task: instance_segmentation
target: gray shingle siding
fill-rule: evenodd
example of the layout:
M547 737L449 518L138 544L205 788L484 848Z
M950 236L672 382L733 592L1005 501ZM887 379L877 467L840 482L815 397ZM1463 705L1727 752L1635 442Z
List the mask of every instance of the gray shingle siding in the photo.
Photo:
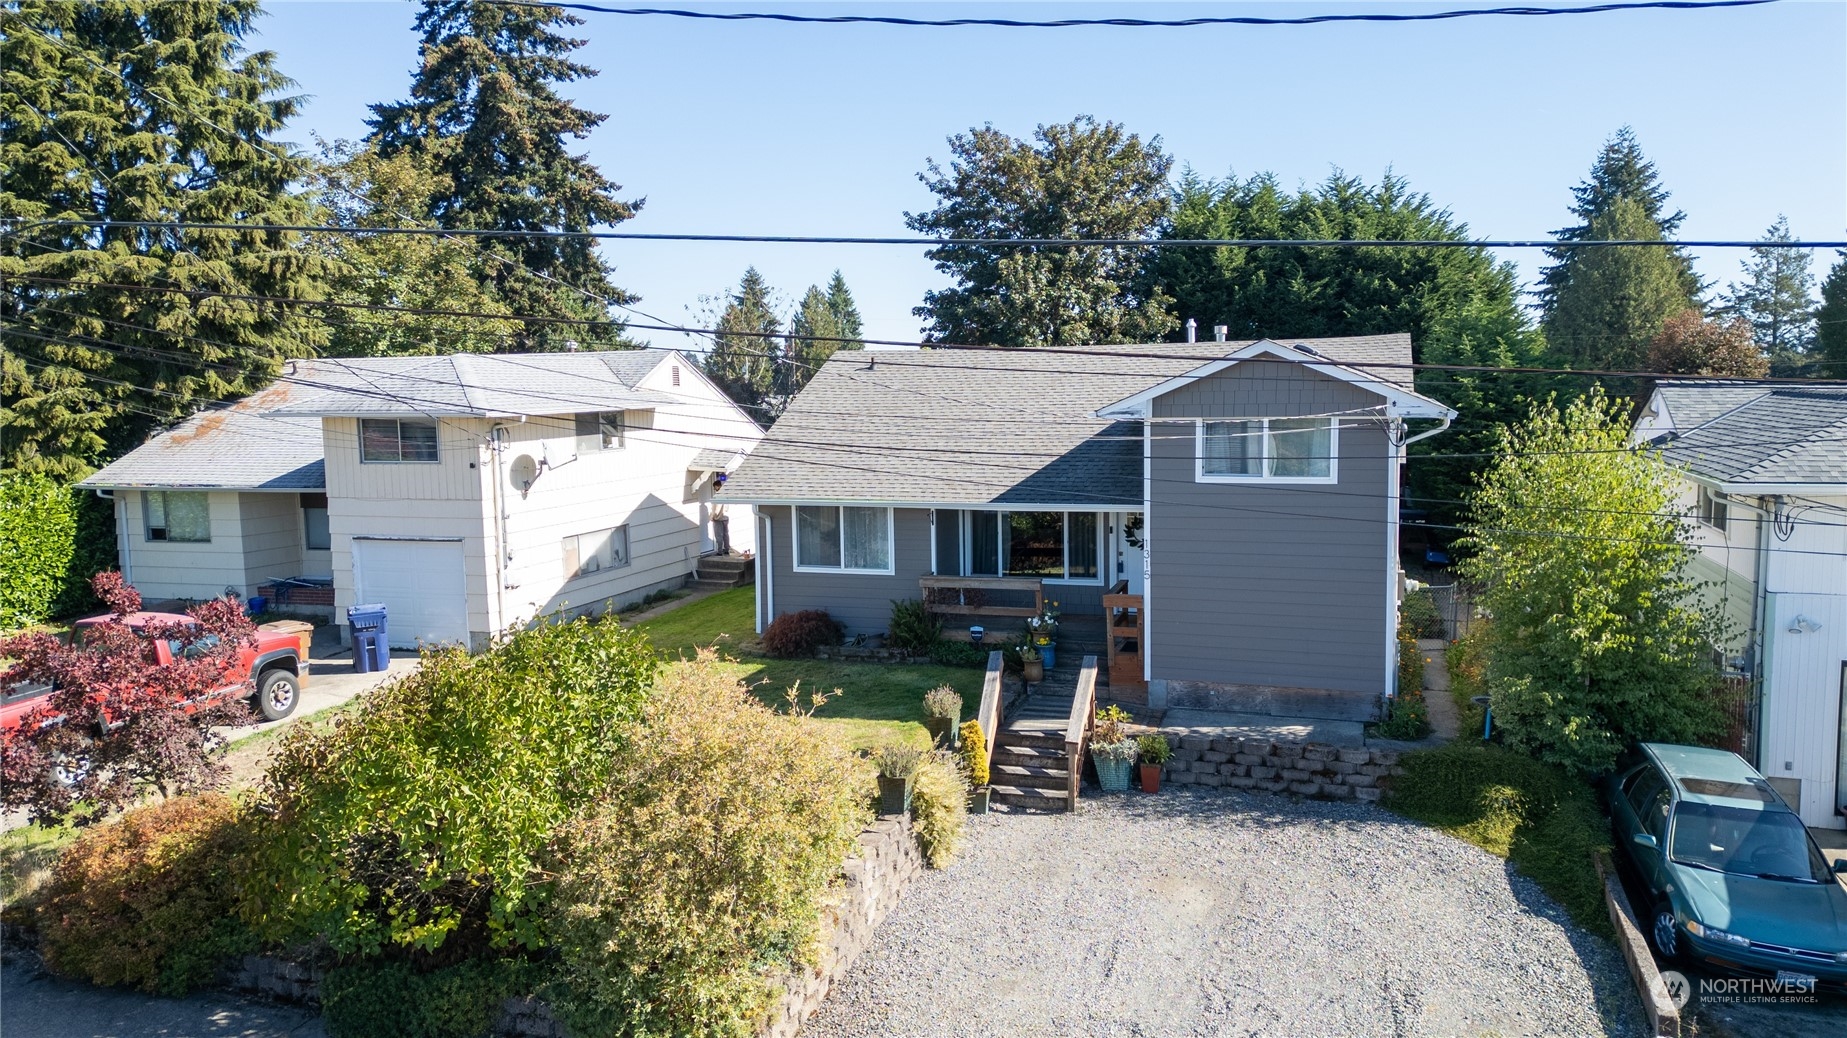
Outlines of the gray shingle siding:
M1388 542L1387 504L1392 447L1377 422L1355 420L1341 425L1336 484L1196 483L1192 423L1156 424L1152 453L1152 509L1148 520L1151 572L1149 612L1152 675L1155 679L1324 689L1375 697L1385 692ZM1278 371L1253 372L1243 365L1155 401L1155 415L1190 418L1284 416L1362 406L1375 396L1297 368L1299 387L1285 386Z

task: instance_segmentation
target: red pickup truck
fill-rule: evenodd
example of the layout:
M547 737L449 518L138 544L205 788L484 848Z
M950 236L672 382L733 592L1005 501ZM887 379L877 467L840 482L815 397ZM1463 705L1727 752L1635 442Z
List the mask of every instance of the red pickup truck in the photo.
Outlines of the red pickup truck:
M307 682L309 667L302 636L292 633L260 630L254 631L254 643L245 647L224 674L224 685L208 694L208 698L239 694L251 696L252 706L267 720L279 720L291 715L298 703L301 688ZM19 727L24 716L52 691L51 685L21 684L8 687L0 701L0 731ZM140 632L151 625L192 624L191 618L177 613L137 612L120 618L108 614L77 621L71 637L81 640L85 631L102 624L123 623ZM215 635L190 643L144 636L150 664L170 665L178 655L196 656L215 645Z

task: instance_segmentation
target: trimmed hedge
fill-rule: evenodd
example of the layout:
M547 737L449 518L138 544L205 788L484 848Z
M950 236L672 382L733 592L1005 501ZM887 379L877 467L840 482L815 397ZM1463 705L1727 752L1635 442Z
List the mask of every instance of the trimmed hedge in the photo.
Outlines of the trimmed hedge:
M0 571L0 627L23 627L49 619L61 594L74 557L78 524L73 495L69 489L43 474L8 474L0 477L0 557L6 560Z

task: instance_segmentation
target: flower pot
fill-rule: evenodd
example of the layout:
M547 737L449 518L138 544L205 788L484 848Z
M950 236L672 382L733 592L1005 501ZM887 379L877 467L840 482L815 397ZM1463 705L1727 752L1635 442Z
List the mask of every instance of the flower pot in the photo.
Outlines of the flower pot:
M878 781L880 796L879 814L884 815L905 815L910 809L914 775L896 778L880 774Z
M1022 662L1022 674L1023 680L1029 683L1036 683L1044 680L1045 666L1043 659L1035 659Z
M1159 791L1163 767L1162 765L1148 764L1141 764L1139 767L1142 790L1147 793L1155 793Z
M1044 669L1048 671L1055 668L1055 647L1051 645L1045 645L1040 647L1040 652Z
M1097 769L1100 787L1105 791L1126 791L1129 786L1130 771L1133 765L1133 759L1116 759L1094 754L1093 758Z
M991 786L982 786L971 789L968 801L968 813L981 815L988 813L990 800Z
M955 720L947 718L927 715L924 719L924 726L930 735L934 745L948 747L953 745L956 726Z

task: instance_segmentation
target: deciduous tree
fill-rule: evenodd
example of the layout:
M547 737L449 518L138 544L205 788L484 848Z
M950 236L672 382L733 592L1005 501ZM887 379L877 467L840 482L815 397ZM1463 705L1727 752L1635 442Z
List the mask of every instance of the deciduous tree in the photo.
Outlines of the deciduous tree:
M936 209L904 216L912 231L952 238L1091 238L1130 239L1151 237L1172 206L1167 181L1172 162L1156 138L1145 142L1119 125L1082 115L1069 123L1038 126L1032 141L1019 140L987 125L949 138L951 156L947 170L932 160L918 178L939 198ZM955 285L928 293L914 313L926 321L925 336L937 341L1013 347L1156 341L1174 324L1162 298L1137 291L1141 249L1109 247L1046 247L964 244L940 246L925 253Z
M1479 603L1491 617L1486 678L1496 722L1509 744L1582 774L1609 771L1624 748L1640 739L1693 744L1715 732L1719 714L1710 695L1717 681L1711 650L1724 633L1717 612L1701 600L1685 569L1694 554L1690 532L1676 505L1680 476L1650 449L1628 449L1627 403L1593 392L1562 408L1549 400L1535 407L1529 419L1502 432L1496 464L1484 475L1468 536L1474 552L1463 571L1486 585Z
M295 306L254 303L227 296L261 295L307 300L320 294L316 258L283 231L166 230L58 223L62 220L302 224L306 206L287 189L302 167L273 137L299 107L269 51L247 52L243 43L260 11L256 0L119 0L106 4L21 0L0 11L0 166L0 217L24 223L0 242L0 338L5 346L0 364L0 466L67 477L82 475L111 452L138 443L152 427L263 386L286 359L310 356L323 338Z
M1652 340L1644 363L1648 370L1667 374L1748 378L1762 378L1770 373L1771 364L1753 339L1751 326L1740 318L1727 321L1708 320L1699 310L1689 309L1668 319L1660 333Z

